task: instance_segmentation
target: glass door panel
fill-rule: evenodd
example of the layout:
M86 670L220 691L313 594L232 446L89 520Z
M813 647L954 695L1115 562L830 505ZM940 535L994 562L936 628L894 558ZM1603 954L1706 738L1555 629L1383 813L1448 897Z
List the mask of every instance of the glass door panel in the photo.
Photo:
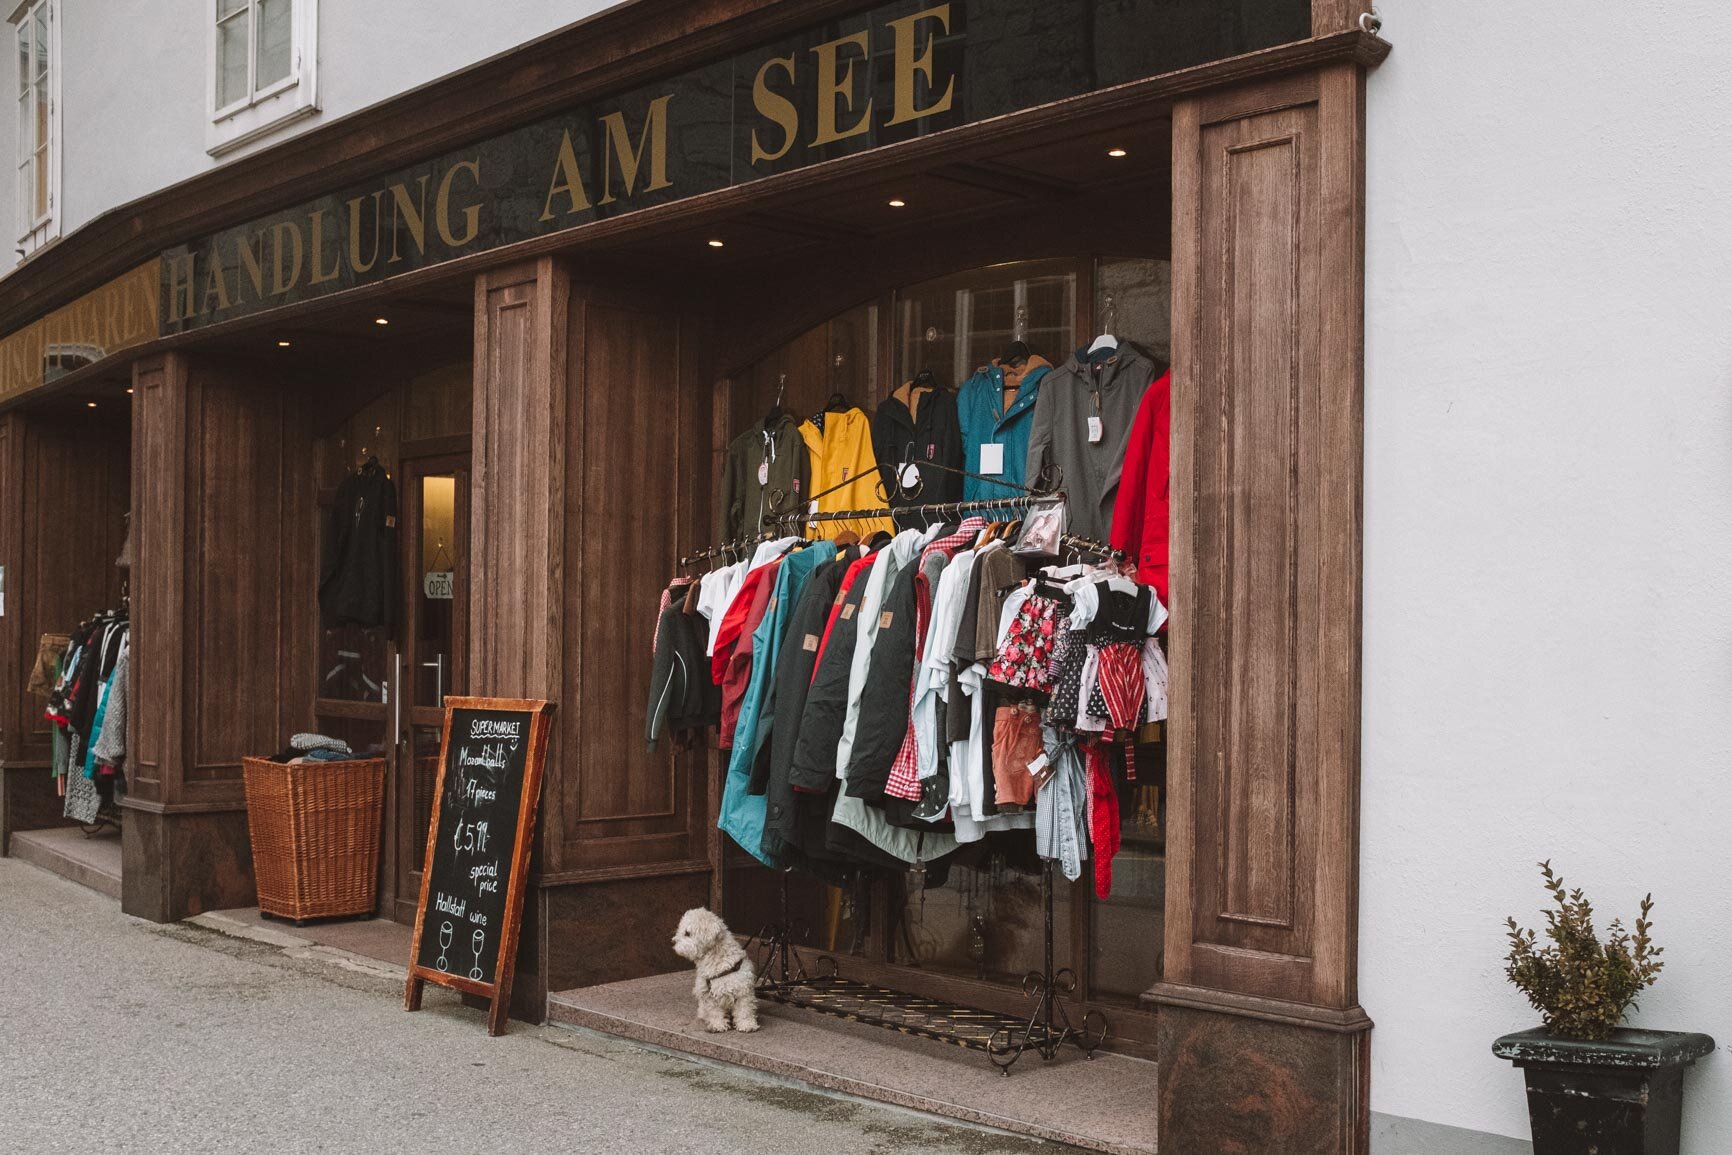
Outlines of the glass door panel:
M437 774L445 698L463 692L466 665L468 525L468 454L448 454L405 461L403 470L404 514L403 564L405 605L399 697L394 717L399 728L396 765L393 781L396 839L397 919L411 919L418 895Z

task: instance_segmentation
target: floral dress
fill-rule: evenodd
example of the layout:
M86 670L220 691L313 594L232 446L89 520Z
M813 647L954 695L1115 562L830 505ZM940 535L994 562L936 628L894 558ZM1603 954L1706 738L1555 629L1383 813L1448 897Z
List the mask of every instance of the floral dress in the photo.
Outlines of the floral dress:
M1059 634L1060 605L1056 599L1031 594L1018 608L1007 629L1005 638L987 671L987 678L1006 686L1047 694L1052 687L1053 653Z

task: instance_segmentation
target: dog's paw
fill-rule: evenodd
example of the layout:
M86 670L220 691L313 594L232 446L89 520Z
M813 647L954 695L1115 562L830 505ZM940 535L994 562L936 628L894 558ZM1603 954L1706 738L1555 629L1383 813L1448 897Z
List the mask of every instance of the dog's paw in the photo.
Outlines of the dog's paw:
M760 1024L755 1021L747 1023L736 1023L734 1029L740 1032L744 1033L757 1032L760 1028Z

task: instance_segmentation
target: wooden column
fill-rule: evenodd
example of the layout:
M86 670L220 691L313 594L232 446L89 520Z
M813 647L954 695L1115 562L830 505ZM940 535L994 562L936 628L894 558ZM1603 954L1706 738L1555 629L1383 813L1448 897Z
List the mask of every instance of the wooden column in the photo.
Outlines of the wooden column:
M171 353L141 360L134 366L133 499L136 561L133 573L132 706L129 712L130 786L123 844L123 910L140 917L169 922L208 909L250 905L254 899L240 760L244 755L274 752L310 720L312 665L300 645L313 629L315 515L308 439L291 396L252 372Z
M540 1020L547 991L644 974L677 964L666 944L681 911L706 901L709 886L708 809L701 755L678 751L670 738L654 754L645 749L642 722L658 596L683 544L695 543L708 516L710 409L687 326L676 308L655 298L576 279L554 258L484 273L476 282L470 689L477 694L546 698L559 703L547 765L532 890L513 990L513 1014ZM599 954L588 946L602 937L611 945Z
M1153 993L1160 1006L1160 1139L1164 1149L1331 1155L1366 1150L1369 1021L1356 1002L1359 759L1363 285L1363 68L1345 65L1179 103L1174 112L1174 380L1172 721L1164 982Z
M564 497L566 320L570 289L564 267L551 257L484 273L476 282L471 493L470 646L468 659L472 692L483 696L558 699L562 674Z

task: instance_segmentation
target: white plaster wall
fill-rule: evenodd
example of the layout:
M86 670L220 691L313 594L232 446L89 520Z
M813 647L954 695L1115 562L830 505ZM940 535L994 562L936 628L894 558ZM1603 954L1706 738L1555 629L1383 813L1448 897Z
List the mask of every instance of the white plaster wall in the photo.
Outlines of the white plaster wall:
M62 160L61 231L63 235L113 207L462 68L612 6L613 0L462 0L319 0L319 79L321 112L220 160L206 153L209 0L60 0L62 72ZM14 94L16 65L9 40L0 56L0 91ZM15 157L16 116L10 112L0 118L0 156ZM0 228L11 229L14 180L0 181ZM0 272L16 262L10 243L0 247Z
M1732 6L1721 0L1533 5L1497 0L1382 0L1393 55L1369 82L1361 997L1373 1020L1373 1110L1513 1136L1527 1133L1521 1077L1488 1052L1494 1037L1538 1021L1501 973L1503 915L1538 922L1541 857L1626 924L1649 889L1668 967L1633 1022L1655 1028L1703 1030L1732 1045L1732 358ZM1686 1077L1688 1154L1722 1155L1732 1143L1732 1057L1719 1052Z

